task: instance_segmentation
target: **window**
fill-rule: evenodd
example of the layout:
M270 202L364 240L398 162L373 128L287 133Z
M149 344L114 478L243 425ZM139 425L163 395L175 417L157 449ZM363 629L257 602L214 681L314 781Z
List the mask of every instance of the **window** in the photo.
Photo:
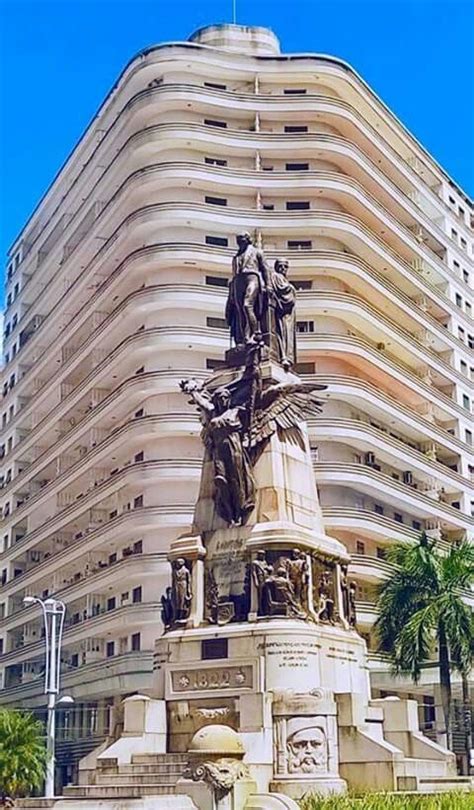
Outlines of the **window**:
M296 331L299 333L314 333L314 321L296 321Z
M450 204L455 205L456 203L455 199L453 197L449 196L448 199Z
M206 285L221 287L226 288L228 287L228 279L223 276L206 276L205 281Z
M456 240L458 236L458 234L456 230L452 228L451 231L451 237Z
M460 269L460 265L459 262L453 259L453 268L458 270Z
M207 235L205 238L205 243L208 245L227 247L228 245L228 239L224 237L210 236Z
M206 640L201 642L201 660L211 660L228 658L228 638L219 638Z
M458 339L464 341L465 335L465 331L463 327L458 326Z
M463 249L467 249L467 241L462 237L461 236L460 241L461 246Z
M220 128L227 128L227 124L226 122L210 119L204 119L204 124L210 126Z
M310 201L287 201L286 204L286 210L290 211L297 210L310 210Z
M138 495L140 496L135 497L133 501L133 507L134 509L138 508L143 507L143 495Z
M141 408L134 413L134 418L139 418L144 416L144 410L145 409Z
M140 453L135 454L134 458L134 462L140 462L144 460L144 452L142 451L138 452Z
M467 270L463 269L462 273L463 277L463 281L467 284L469 284L469 274Z
M376 555L378 559L386 560L386 555L387 553L385 548L381 547L377 547L376 550Z
M413 529L417 530L417 531L421 530L422 527L420 522L416 520L412 520L412 525Z
M139 632L137 633L132 634L131 639L131 650L134 651L140 651L141 647L141 635Z
M106 645L106 657L113 657L115 653L115 642L113 641L109 641Z
M294 287L298 290L308 290L312 289L312 281L310 280L293 280L292 282Z
M295 133L293 134L300 133L307 133L308 131L308 126L302 125L289 125L284 127L284 132L287 133Z
M204 161L207 165L213 165L221 167L225 167L228 165L227 160L218 158L214 158L206 157L205 156Z
M143 587L139 586L132 590L132 601L134 604L143 602L142 601L142 588Z
M204 86L209 88L221 90L227 90L227 86L226 85L212 82L208 82L204 81Z
M460 216L464 216L465 212L463 208L460 205L458 208L458 213Z
M287 244L288 250L312 250L312 242L309 240L288 240Z
M463 393L462 401L463 407L469 411L470 411L470 400L468 395L464 394Z
M142 553L143 549L143 540L139 540L135 542L134 543L132 547L133 553L136 554Z
M395 512L394 515L394 520L399 523L403 523L403 518L402 514Z
M109 554L108 560L109 566L117 561L117 554L116 552ZM116 511L115 509L115 513L116 515Z
M465 309L466 313L470 318L471 316L472 308L470 302L466 301L465 304Z
M309 170L309 164L307 163L286 163L286 170L289 171L305 171Z
M296 373L301 374L315 374L315 362L300 362L295 365L295 369Z
M382 505L376 504L374 506L374 511L376 514L383 515L384 513L384 508Z
M221 368L225 365L225 361L221 359L207 358L206 361L206 369L211 370L215 370Z
M261 166L262 171L273 171L274 169L274 167L272 166Z
M208 327L222 329L227 329L227 323L225 319L212 317L206 317L206 324Z
M472 445L473 443L473 435L471 430L465 429L465 440L467 444Z
M460 363L460 371L465 375L467 375L467 363L463 360L461 360Z
M356 553L361 555L365 554L365 543L362 541L358 540L357 542L356 540Z
M455 296L455 302L458 307L462 308L462 296L458 293L456 293Z
M468 346L470 349L474 349L474 335L470 334L468 334L467 339Z
M274 204L263 204L262 206L262 210L267 211L273 211L275 208Z
M116 598L114 597L112 597L107 600L107 611L110 611L115 609L116 607Z
M303 95L307 93L307 90L302 88L286 88L288 89L284 89L283 93L286 95Z
M228 199L224 198L209 196L205 196L205 201L207 204L223 206L227 206L227 200Z

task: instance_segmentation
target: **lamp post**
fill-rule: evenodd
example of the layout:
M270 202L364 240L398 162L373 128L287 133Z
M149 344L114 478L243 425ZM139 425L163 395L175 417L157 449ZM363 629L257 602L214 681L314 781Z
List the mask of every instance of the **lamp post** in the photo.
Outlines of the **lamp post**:
M45 784L45 798L54 798L55 788L55 713L57 697L59 690L60 664L60 653L66 607L63 602L52 598L44 600L37 597L28 596L23 599L25 606L36 604L40 605L43 614L45 633L45 686L44 690L47 695L47 758ZM60 702L72 702L72 698L63 698Z

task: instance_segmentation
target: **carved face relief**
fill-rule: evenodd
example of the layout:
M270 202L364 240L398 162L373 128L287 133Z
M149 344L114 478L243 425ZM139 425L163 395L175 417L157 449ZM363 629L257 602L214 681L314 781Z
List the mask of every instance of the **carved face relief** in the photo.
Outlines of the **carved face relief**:
M325 772L327 768L327 749L325 733L321 728L315 726L298 730L287 739L288 768L289 773L304 773Z

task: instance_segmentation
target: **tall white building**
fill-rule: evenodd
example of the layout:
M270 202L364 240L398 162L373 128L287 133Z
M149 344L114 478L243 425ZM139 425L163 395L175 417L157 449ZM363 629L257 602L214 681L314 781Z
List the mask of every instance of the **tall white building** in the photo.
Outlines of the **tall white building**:
M327 529L353 553L351 572L359 587L359 628L373 649L374 585L387 575L386 549L394 540L415 540L423 528L447 544L474 533L473 454L473 204L348 64L329 56L281 54L277 38L267 29L214 25L196 32L188 41L151 47L133 58L11 248L6 280L1 458L0 704L42 707L43 623L38 608L22 606L24 596L57 596L68 605L63 651L62 689L76 699L75 709L61 718L59 754L63 761L91 749L108 727L110 707L127 694L150 687L154 639L161 633L160 598L168 579L167 551L172 540L190 526L202 459L198 420L177 387L182 376L204 376L221 362L229 341L223 315L235 233L249 229L270 258L289 257L291 277L298 289L298 371L329 386L327 405L313 432L315 470ZM436 733L437 670L426 669L419 686L392 679L382 656L371 656L373 689L417 696L424 725Z

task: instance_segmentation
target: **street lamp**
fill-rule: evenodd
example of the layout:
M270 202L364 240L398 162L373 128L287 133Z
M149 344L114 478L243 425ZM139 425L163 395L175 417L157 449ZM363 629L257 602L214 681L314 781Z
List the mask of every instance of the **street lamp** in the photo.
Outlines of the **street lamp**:
M55 715L56 703L72 703L74 699L65 696L57 701L57 696L59 692L60 662L60 653L66 607L62 601L51 598L45 600L31 596L26 596L23 600L25 606L36 604L40 605L43 614L45 633L45 692L48 696L47 711L47 759L45 785L45 798L53 798L55 790Z

